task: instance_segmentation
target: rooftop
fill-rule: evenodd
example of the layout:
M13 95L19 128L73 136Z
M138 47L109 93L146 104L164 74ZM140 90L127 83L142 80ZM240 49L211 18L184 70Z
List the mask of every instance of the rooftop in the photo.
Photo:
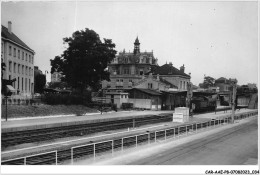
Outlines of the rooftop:
M2 29L1 34L2 37L10 40L14 42L19 45L20 45L34 53L35 52L20 39L13 33L14 32L10 33L8 32L8 28L6 28L6 27L2 25Z
M188 78L190 78L190 76L183 72L172 66L172 64L167 64L167 63L161 66L156 67L155 69L147 73L149 74L151 72L155 75L159 74L160 75L180 75L184 76Z

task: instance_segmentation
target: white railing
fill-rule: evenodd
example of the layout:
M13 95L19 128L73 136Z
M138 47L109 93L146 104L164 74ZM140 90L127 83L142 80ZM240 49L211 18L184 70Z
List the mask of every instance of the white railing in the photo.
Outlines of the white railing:
M2 166L3 165L6 164L13 162L17 160L23 160L23 165L31 165L30 162L27 161L28 159L36 157L34 158L37 158L37 156L47 155L53 153L55 153L55 165L59 164L58 163L58 154L57 150L54 151L46 152L32 155L28 156L22 157L12 159L4 160L6 161L1 161Z

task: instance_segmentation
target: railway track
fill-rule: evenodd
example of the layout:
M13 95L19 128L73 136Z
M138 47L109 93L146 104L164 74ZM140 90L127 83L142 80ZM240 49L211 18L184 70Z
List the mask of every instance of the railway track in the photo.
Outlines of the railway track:
M157 123L168 122L172 120L172 115L166 115L164 116L155 116L143 118L136 118L133 123L133 119L128 119L113 121L96 123L92 123L79 125L75 125L59 127L41 129L35 130L31 130L15 132L2 133L1 144L3 150L8 147L26 143L30 143L39 142L56 139L61 138L76 136L80 136L89 135L94 133L113 130L117 130L127 128L137 127L145 125Z

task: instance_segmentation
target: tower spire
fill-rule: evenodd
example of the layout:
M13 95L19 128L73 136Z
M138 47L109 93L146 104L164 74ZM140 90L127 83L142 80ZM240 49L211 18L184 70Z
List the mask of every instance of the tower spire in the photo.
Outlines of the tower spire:
M138 37L138 35L134 43L134 54L140 53L140 43Z

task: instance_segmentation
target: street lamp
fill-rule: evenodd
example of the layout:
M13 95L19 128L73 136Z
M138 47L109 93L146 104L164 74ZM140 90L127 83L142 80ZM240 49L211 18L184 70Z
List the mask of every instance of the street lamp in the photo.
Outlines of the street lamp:
M237 80L235 79L230 79L232 88L232 104L231 102L232 108L231 123L234 123L235 109L235 104L236 106L235 102L236 94Z

